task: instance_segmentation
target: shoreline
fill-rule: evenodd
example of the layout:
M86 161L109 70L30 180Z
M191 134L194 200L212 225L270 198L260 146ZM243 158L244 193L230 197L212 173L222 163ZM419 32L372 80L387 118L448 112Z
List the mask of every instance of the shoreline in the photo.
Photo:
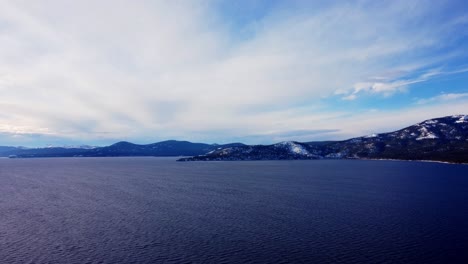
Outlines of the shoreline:
M373 160L390 161L399 161L414 162L418 162L435 163L449 164L462 165L468 165L468 162L450 162L446 161L428 160L413 160L395 159L372 159L361 158L355 160Z
M360 160L383 161L394 161L417 162L438 163L447 164L464 165L468 165L468 162L451 162L447 161L429 160L414 160L396 159L374 158L346 158L336 159L328 158L324 158L322 159L263 159L241 160L243 159L235 160L217 160L213 159L205 160L202 159L198 160L176 160L179 162L207 162L205 161L212 162L221 162L226 161L224 162L237 161L293 161L308 160L312 161L323 160Z
M360 160L383 161L396 161L415 162L438 163L446 164L463 165L468 165L468 162L455 162L432 160L415 160L397 159L375 158L351 158L333 159L329 158L319 159L264 159L258 160L254 159L250 160L241 160L243 159L235 160L199 160L178 160L178 159L191 158L186 156L144 156L93 156L59 156L51 157L43 156L45 157L37 156L32 157L0 157L0 159L11 159L15 160L18 159L22 159L55 158L158 158L177 159L174 161L181 162L204 162L209 161L213 162L232 161L291 161L308 160L312 161L323 160Z

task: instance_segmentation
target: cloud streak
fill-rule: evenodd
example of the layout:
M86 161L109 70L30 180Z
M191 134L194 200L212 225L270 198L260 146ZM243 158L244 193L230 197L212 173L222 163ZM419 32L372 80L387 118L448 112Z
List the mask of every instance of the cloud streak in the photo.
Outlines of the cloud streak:
M464 99L468 98L468 93L446 93L448 94L443 94L429 98L421 99L417 100L417 102L415 103L422 105L422 104L437 103L452 101L458 100L460 99Z
M352 92L344 90L339 90L334 94L343 95L342 100L354 100L358 98L358 96L364 93L373 94L381 94L387 97L399 92L404 92L408 90L408 87L414 84L425 82L437 77L451 75L468 72L468 68L462 68L454 70L448 71L443 71L440 69L431 69L416 77L411 78L407 79L400 76L392 78L381 77L373 78L377 81L361 82L354 84Z

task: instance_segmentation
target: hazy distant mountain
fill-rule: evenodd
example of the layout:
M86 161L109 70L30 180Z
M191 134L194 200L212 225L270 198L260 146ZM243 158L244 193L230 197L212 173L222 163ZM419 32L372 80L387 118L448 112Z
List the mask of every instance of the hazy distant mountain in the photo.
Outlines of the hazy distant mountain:
M4 146L0 146L0 156L4 156L6 155L3 153L7 153L21 149L20 148L20 147ZM8 154L7 155L8 157Z
M0 157L69 157L78 156L90 150L87 149L73 148L56 147L34 148L22 148L10 147L11 149L7 151L0 152Z
M290 141L271 145L239 146L224 148L219 148L204 155L181 159L183 161L208 160L272 160L295 159L369 159L391 159L414 160L430 160L468 163L468 115L455 115L427 120L394 132L378 134L355 138L343 141L313 142L303 143Z
M220 146L201 143L193 143L185 141L168 140L170 141L165 141L151 144L143 145L134 144L129 142L119 142L107 147L96 148L86 153L86 156L182 156L199 155L210 151ZM242 146L240 143L235 146Z
M24 158L29 157L99 157L126 156L190 156L203 154L218 148L238 146L244 146L240 143L235 143L224 145L213 144L195 143L184 141L169 140L152 144L142 145L122 141L106 147L92 147L88 146L84 147L72 147L68 146L64 147L56 147L34 148L27 149L12 147L0 147L0 156L20 157Z

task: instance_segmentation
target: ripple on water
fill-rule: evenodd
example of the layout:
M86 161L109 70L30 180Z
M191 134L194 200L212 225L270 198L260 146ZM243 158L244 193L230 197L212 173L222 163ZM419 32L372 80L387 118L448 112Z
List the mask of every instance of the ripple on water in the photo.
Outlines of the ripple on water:
M465 250L468 244L468 209L465 205L468 195L468 166L407 162L371 161L286 161L179 163L169 159L145 158L72 158L68 159L0 159L0 259L5 263L247 263L468 263L468 254Z

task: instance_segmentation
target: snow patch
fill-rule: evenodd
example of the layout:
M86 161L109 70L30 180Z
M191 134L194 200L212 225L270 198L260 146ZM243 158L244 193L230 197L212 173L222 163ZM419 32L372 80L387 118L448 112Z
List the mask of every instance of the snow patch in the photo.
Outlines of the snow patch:
M338 153L331 153L325 156L325 158L342 158L346 156L346 154L341 152L336 152Z
M417 140L428 139L432 139L439 138L439 137L433 134L429 134L426 136L422 136L415 139Z
M426 127L422 127L418 130L422 133L420 135L416 140L428 139L435 139L439 137L434 134L434 133L429 131Z
M208 152L204 155L212 154L216 151L214 150Z
M439 122L436 120L428 120L423 123L425 124L436 124Z
M458 119L458 120L454 122L457 123L468 123L468 116L466 115L462 115L455 117L460 119Z
M287 141L285 142L281 142L275 145L275 146L280 147L284 147L288 148L290 152L295 154L300 155L307 156L311 154L303 147L303 146L291 141Z

